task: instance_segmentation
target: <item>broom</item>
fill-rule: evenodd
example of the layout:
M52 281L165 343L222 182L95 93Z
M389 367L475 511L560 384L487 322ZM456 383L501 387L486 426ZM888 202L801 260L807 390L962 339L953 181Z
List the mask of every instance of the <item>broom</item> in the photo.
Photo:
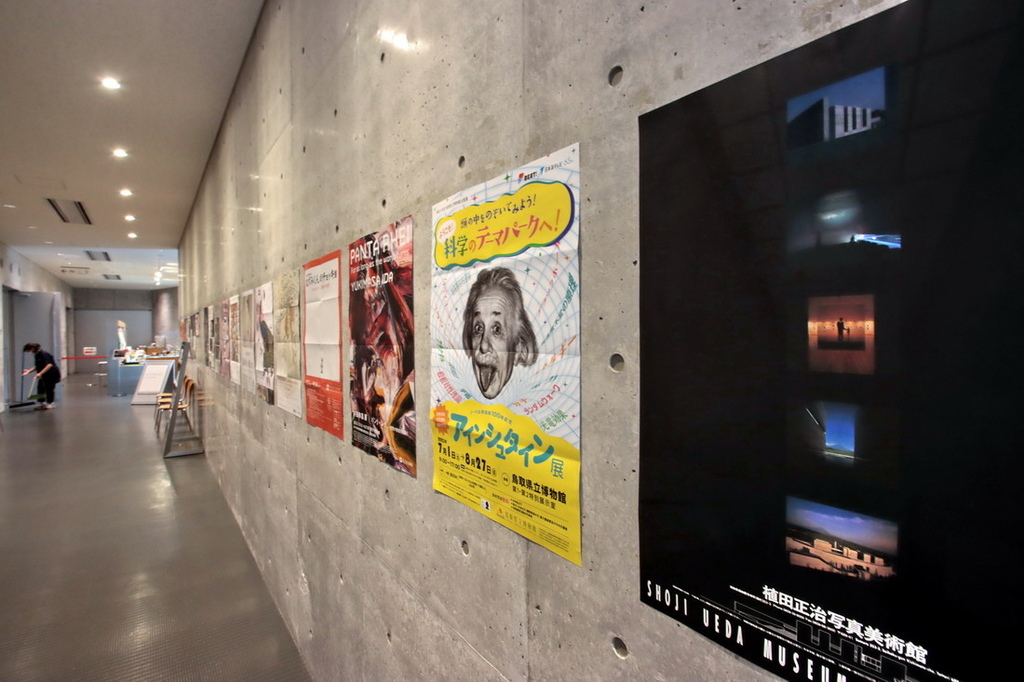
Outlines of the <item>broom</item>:
M30 390L30 394L27 399L28 402L32 402L46 399L45 398L45 393L35 393L37 384L38 377L38 373L33 376Z

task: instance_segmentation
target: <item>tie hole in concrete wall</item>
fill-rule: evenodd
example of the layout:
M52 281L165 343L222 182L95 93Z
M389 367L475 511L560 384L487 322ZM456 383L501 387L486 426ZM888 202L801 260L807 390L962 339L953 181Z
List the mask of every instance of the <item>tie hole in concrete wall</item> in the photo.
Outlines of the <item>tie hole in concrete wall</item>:
M615 372L621 372L624 368L625 364L625 360L623 356L619 353L613 353L610 358L609 363L610 368Z
M608 78L608 82L610 86L615 87L619 85L623 77L624 70L620 65L616 65L609 71Z
M461 550L464 555L468 556L470 552L470 550L468 542L463 540L461 543Z
M613 649L616 655L621 659L626 659L629 655L628 649L624 641L618 637L612 637L612 643Z

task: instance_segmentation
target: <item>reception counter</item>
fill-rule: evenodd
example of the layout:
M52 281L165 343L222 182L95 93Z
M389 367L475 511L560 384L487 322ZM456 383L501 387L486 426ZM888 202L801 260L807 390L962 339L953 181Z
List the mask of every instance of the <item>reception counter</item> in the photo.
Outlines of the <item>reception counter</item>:
M144 363L124 363L122 358L111 357L107 365L108 381L108 395L116 397L133 394L143 373Z

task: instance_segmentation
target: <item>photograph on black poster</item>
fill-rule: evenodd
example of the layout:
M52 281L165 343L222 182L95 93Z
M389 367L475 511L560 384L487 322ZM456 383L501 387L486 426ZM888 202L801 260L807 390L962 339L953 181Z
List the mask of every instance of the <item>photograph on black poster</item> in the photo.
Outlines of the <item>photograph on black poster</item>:
M1023 364L1018 346L1024 335L1024 250L1021 245L1024 128L1019 122L1024 63L1020 1L912 0L640 116L640 595L643 602L784 679L807 679L808 666L792 670L794 651L813 666L817 679L942 681L971 679L1015 645L1013 615L1024 607L1016 566L1024 565L1024 548L1011 541L1022 518L1017 487L1024 476Z
M885 396L879 396L876 403L865 405L833 400L793 398L788 410L788 428L785 448L789 467L804 480L830 480L847 486L852 483L878 485L893 488L898 484L898 457L900 446L898 415L894 406L886 403Z
M874 296L869 294L858 295L811 297L807 306L808 366L812 371L863 374L873 374L875 367L875 333Z
M787 526L786 545L790 563L795 566L828 572L867 581L889 579L896 575L895 566L898 530L896 525L888 521L791 496L787 498L786 513Z
M793 452L802 454L841 466L852 467L857 460L856 439L860 409L857 405L825 401L815 401L798 407L794 410L793 419L795 426L794 430L799 440L791 446Z
M839 140L847 137L872 131L881 125L885 117L886 107L886 68L881 67L835 82L809 93L791 98L786 105L786 127L788 147L794 149L808 145Z
M883 188L862 186L845 188L811 198L791 211L787 241L791 259L797 263L821 257L838 258L832 253L871 254L876 252L881 257L886 249L901 249L902 239L898 225L893 217L893 203L898 199Z

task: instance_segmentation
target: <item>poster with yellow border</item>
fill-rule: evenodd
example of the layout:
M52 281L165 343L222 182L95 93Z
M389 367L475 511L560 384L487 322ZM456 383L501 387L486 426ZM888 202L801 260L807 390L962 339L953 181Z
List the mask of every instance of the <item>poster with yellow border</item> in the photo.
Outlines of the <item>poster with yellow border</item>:
M580 202L579 145L573 145L452 196L433 207L433 256L431 315L431 426L435 489L576 564L581 564L579 477L580 469L580 304L578 251Z

